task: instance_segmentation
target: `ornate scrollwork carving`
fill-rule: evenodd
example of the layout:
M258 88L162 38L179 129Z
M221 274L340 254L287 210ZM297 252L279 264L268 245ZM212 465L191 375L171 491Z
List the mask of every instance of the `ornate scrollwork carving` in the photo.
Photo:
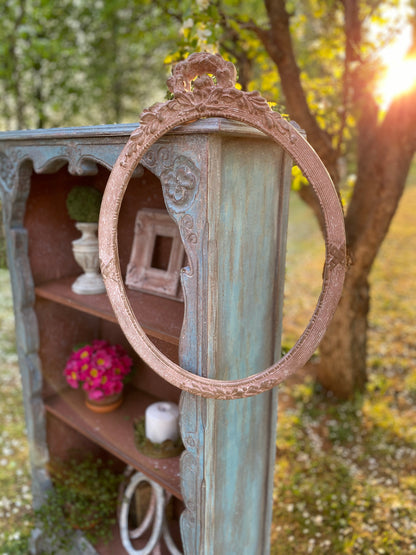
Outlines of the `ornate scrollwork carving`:
M206 53L194 53L184 62L177 64L170 82L171 91L175 94L174 99L165 103L157 103L143 111L140 122L141 126L131 135L128 147L124 150L120 165L127 168L129 158L135 154L139 147L143 146L147 149L158 138L164 134L159 132L162 127L166 131L180 124L188 122L193 118L216 117L221 110L222 116L241 121L257 127L247 115L255 116L260 119L265 127L288 137L290 143L294 144L299 138L299 134L291 123L286 120L277 112L272 111L268 103L257 91L249 92L242 91L235 88L235 78L231 77L230 63L218 56L214 56ZM217 84L205 73L213 73L217 80ZM199 74L192 87L190 83Z
M167 146L155 146L148 151L143 157L141 161L142 165L153 171L158 175L166 168L170 168L172 164L172 153Z
M197 232L196 234L195 228L194 221L191 215L187 214L181 218L180 223L180 227L182 235L186 244L191 244L195 245L198 241Z
M65 146L65 156L68 161L68 170L70 174L75 175L95 175L98 171L98 167L96 161L91 159L87 157L80 145L75 143L70 143Z
M18 165L18 157L17 152L13 151L9 154L0 151L0 183L6 191L10 192L12 188L12 183L17 171Z
M193 54L184 61L180 62L173 68L172 76L168 79L167 84L170 91L176 95L181 92L186 91L190 92L192 82L196 76L206 75L198 78L204 80L203 86L212 86L214 83L208 74L215 75L218 85L225 88L234 87L236 83L236 67L230 62L226 62L220 55L214 56L206 52L204 53ZM208 78L210 82L205 81Z

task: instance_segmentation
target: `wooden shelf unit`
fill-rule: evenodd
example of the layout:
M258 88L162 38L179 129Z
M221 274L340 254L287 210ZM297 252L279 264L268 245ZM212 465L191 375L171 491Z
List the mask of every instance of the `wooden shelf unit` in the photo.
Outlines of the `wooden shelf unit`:
M73 186L92 186L103 192L111 169L134 126L110 126L103 128L57 130L12 134L0 139L0 164L4 155L17 163L6 177L6 196L13 188L19 195L4 199L15 219L6 223L7 238L14 245L10 263L22 354L20 361L23 378L25 410L29 423L29 442L36 455L32 457L32 474L38 496L36 504L42 503L47 484L45 477L50 459L70 457L73 451L90 452L95 456L115 459L117 469L121 471L126 463L157 482L173 496L175 509L172 523L180 546L178 517L183 508L180 484L180 456L167 459L152 459L140 453L134 445L134 420L144 416L146 407L159 400L179 402L180 391L152 372L134 352L123 335L106 294L94 295L77 295L70 287L81 271L73 256L71 242L80 236L66 210L66 197ZM90 342L95 339L104 339L124 347L133 360L134 370L121 407L109 414L96 414L85 407L83 391L69 388L62 371L72 350L77 344ZM144 330L159 349L176 363L184 310L184 302L127 289L131 306ZM141 165L133 177L126 193L120 215L118 231L121 271L125 275L131 252L136 214L139 209L166 210L160 180L154 173ZM98 555L122 555L126 553L121 544L117 526L116 534L108 546L99 544L95 548Z
M80 236L66 211L66 196L74 186L92 186L104 192L110 171L136 125L114 125L80 128L18 131L0 134L0 185L15 310L18 350L28 434L35 506L43 502L48 486L47 473L49 461L76 448L130 464L162 484L181 504L179 458L163 461L145 458L134 447L132 421L144 413L145 405L157 399L179 402L180 391L155 374L133 353L117 322L106 295L81 296L71 292L71 283L80 271L72 253L71 242ZM173 130L158 140L141 160L124 195L118 221L117 234L121 273L125 276L131 253L136 216L139 209L166 210L161 182L169 198L169 190L183 174L195 186L176 203L174 190L170 202L185 244L192 253L192 294L185 292L189 308L187 327L180 342L189 366L219 379L236 379L239 366L267 367L271 353L280 348L276 344L279 303L276 295L282 291L283 272L276 277L274 252L284 257L284 234L291 165L288 155L257 130L237 122L215 118L207 118ZM187 449L182 479L183 496L188 504L181 526L187 551L212 552L221 544L223 553L255 552L259 545L268 545L272 491L277 397L272 393L228 403L209 401L192 403L187 396L182 407L182 433ZM69 389L62 371L75 345L101 338L125 346L137 367L122 408L108 415L92 415L83 405L82 391ZM180 302L129 290L129 300L139 320L160 351L177 363L184 306ZM118 537L111 548L96 546L99 555L124 555ZM250 499L242 515L235 503L241 498ZM215 482L205 478L215 468ZM212 419L208 426L202 425L208 413ZM251 233L249 223L262 233ZM245 348L255 342L259 349Z

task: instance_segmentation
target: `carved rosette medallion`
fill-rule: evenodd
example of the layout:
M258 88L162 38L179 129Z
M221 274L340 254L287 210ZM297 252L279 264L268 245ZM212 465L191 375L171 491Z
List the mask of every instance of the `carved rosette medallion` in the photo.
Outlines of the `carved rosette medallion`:
M198 237L194 217L186 211L191 209L198 194L201 174L200 170L190 158L181 155L174 158L171 151L165 146L155 144L143 156L140 163L160 178L167 210L179 227L182 240L188 257L188 261L191 266L194 259L192 252L193 248L198 241ZM182 274L189 277L194 273L189 266L182 270Z
M200 171L192 161L184 156L178 156L174 161L172 167L162 172L160 176L166 204L169 210L174 213L185 212L192 204L195 198L198 189L200 178Z

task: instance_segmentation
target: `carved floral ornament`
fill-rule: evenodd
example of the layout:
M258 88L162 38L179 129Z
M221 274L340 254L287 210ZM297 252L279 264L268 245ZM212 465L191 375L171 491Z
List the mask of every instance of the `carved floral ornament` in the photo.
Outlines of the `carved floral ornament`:
M172 77L168 81L169 88L174 95L173 100L155 105L143 112L140 127L134 131L118 159L109 178L103 199L100 220L100 253L102 269L109 298L123 331L138 354L153 370L176 387L201 396L222 399L242 398L258 394L277 385L307 362L317 347L334 313L341 294L345 273L345 235L343 213L333 184L323 164L315 152L290 123L283 119L281 115L272 111L267 102L258 92L243 92L235 88L235 67L220 57L205 53L197 53L175 66ZM246 378L230 381L210 379L192 374L171 361L157 349L144 332L134 314L127 297L120 270L117 248L117 225L119 212L124 194L134 169L150 147L161 137L176 126L206 117L223 117L242 122L260 130L287 151L309 181L319 200L325 223L326 257L322 292L309 324L293 348L280 360L268 368ZM173 179L166 179L169 194L176 203L188 203L192 194L192 186L187 187L191 180L184 180L182 188ZM216 82L209 75L215 75Z
M165 194L166 201L170 209L174 212L181 212L185 211L187 207L191 205L195 197L197 191L197 187L199 183L200 173L199 169L194 165L192 161L184 156L179 156L174 160L173 167L162 172L160 176L161 181Z

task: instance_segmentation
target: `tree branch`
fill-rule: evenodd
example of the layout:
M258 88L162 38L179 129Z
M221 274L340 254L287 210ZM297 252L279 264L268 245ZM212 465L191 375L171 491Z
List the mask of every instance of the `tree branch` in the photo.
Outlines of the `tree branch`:
M331 143L331 138L328 133L319 126L315 117L310 111L300 77L300 70L296 62L290 29L290 19L284 0L265 0L265 3L270 25L268 30L261 30L258 35L270 56L277 66L288 111L290 115L305 131L309 141L315 149L325 164L335 184L338 185L339 177L337 162L337 154Z

